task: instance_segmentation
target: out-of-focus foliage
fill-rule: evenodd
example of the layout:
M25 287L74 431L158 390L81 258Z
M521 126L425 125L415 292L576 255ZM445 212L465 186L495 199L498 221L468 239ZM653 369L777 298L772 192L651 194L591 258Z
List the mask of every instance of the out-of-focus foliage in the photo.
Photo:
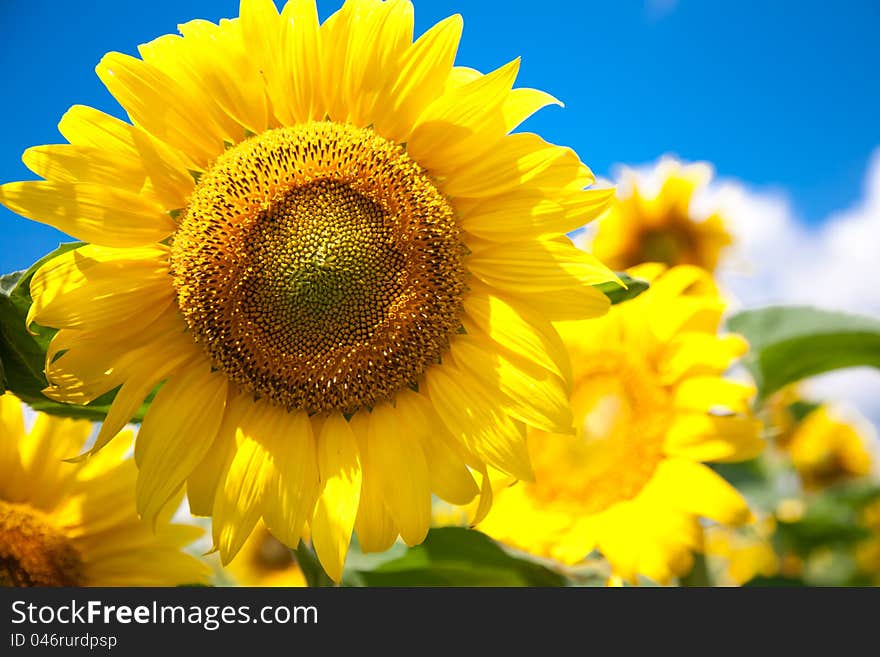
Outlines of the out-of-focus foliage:
M743 360L756 381L761 399L765 399L786 385L811 376L837 369L855 366L871 366L880 368L880 320L870 317L829 311L803 306L777 306L745 311L731 317L727 323L730 330L744 336L750 342L750 352Z
M872 474L873 460L870 435L863 435L859 426L834 417L825 405L799 398L793 388L787 388L769 399L760 410L765 419L771 448L758 459L748 463L719 466L718 471L730 481L748 498L757 517L756 522L743 530L729 531L714 527L707 531L707 549L711 571L716 583L752 586L858 586L880 582L880 484Z

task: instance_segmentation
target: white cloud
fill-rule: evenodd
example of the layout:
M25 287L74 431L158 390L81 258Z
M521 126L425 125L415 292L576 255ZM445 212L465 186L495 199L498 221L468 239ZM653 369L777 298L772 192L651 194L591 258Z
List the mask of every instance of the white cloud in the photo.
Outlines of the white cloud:
M783 193L755 191L740 182L725 180L714 183L694 201L698 208L721 207L727 218L736 243L719 274L721 281L739 301L748 306L776 303L803 303L841 310L880 316L880 288L875 271L880 259L880 148L871 159L865 183L864 198L851 208L832 214L816 227L805 226L796 216Z

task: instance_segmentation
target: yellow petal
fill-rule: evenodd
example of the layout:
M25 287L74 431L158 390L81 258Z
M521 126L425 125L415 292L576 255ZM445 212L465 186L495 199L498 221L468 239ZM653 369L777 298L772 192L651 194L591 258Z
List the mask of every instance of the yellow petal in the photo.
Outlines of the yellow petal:
M507 131L502 110L502 106L510 91L519 69L519 58L494 71L441 96L425 109L419 117L407 142L407 152L421 165L436 175L443 176L465 163L478 157L496 143Z
M640 519L630 512L632 504L622 504L615 507L601 516L600 528L597 532L597 547L612 566L612 571L621 578L631 583L637 583L639 571L639 554L642 543L633 536L637 533L637 523Z
M191 513L197 516L209 516L213 514L214 504L218 489L224 484L224 477L236 452L235 430L241 411L241 402L230 394L228 398L223 420L212 445L201 462L194 467L186 481L186 492ZM247 404L253 403L248 399Z
M153 185L150 174L144 165L144 161L134 154L103 150L95 147L67 144L38 146L27 149L22 156L22 160L30 170L48 180L56 182L86 182L119 188L132 193L141 195L166 209L177 209L186 201L178 192L169 197L161 195Z
M542 514L542 519L549 524L548 531L544 534L552 537L552 531L560 531L564 539L558 540L549 549L551 557L568 565L574 565L583 561L596 547L598 537L596 533L597 524L595 516L584 516L572 525L571 520L560 513L550 513L543 509L537 512Z
M136 316L144 322L144 309L166 307L175 295L168 274L168 252L166 247L151 247L135 249L120 249L89 245L85 245L55 257L40 267L33 277L30 286L33 303L28 312L27 325L35 321L44 325L59 328L84 328Z
M285 107L287 101L283 97L284 91L282 85L283 75L282 70L283 58L278 56L281 51L281 26L278 9L272 0L242 0L240 4L240 21L243 41L247 52L260 76L273 106ZM275 108L276 113L280 110Z
M422 395L405 389L396 396L397 410L406 426L417 426L423 429L418 433L427 463L431 490L441 498L453 504L462 505L470 503L479 491L474 479L466 465L468 458L459 447L453 436L449 434L428 400Z
M502 196L476 200L473 207L462 213L461 225L469 233L485 239L503 242L530 237L548 236L571 232L597 217L604 211L614 194L614 189L599 189L563 193L551 196L547 193L538 191L514 192Z
M278 79L273 79L269 87L276 115L281 122L290 125L307 121L323 119L327 111L323 98L322 71L322 47L317 10L314 0L290 0L284 7L281 15L279 41L280 56L274 66L278 66Z
M184 153L199 167L205 168L214 157L223 152L225 136L205 108L206 99L197 89L183 81L178 82L154 65L120 53L107 53L96 68L97 75L135 123L153 135Z
M9 393L0 395L0 472L5 473L0 482L0 498L5 499L12 499L10 494L22 473L18 447L19 437L24 435L24 425L21 401Z
M323 487L318 499L312 524L312 540L318 557L325 571L336 582L340 582L358 507L361 490L362 472L357 441L346 419L340 413L334 413L325 419L318 440L318 466Z
M217 435L226 402L228 383L224 374L212 372L210 364L204 360L169 380L158 393L145 418L137 439L135 455L140 470L137 485L138 512L152 521L165 504L181 487L194 468L204 457Z
M464 307L467 315L482 332L500 345L521 356L538 364L561 377L568 383L571 379L569 357L559 336L549 322L527 307L510 303L478 286L472 286L472 291L464 298Z
M688 265L680 265L667 270L660 276L655 276L652 280L652 297L661 298L666 301L688 294L705 298L714 298L719 293L710 273L699 267Z
M479 501L475 509L469 524L473 527L477 525L483 521L491 509L493 504L493 492L490 478L486 469L484 467L481 473L482 477L481 484Z
M688 296L673 298L656 297L651 294L642 300L649 326L659 343L671 342L676 335L692 333L716 334L725 306L724 302L716 296L712 298Z
M614 571L632 583L637 583L637 576L641 574L662 585L667 585L673 576L682 574L690 570L692 562L691 552L700 548L702 532L696 518L688 514L673 510L638 499L636 502L618 505L602 515L599 537L599 548L612 564Z
M676 417L665 438L664 448L667 454L697 461L733 462L754 458L765 448L765 441L761 439L760 432L761 425L759 421L746 416L717 416L706 414L680 413Z
M642 495L660 501L663 505L713 520L723 524L740 524L746 522L752 517L745 501L737 490L705 465L681 458L670 458L661 461L652 479L644 489Z
M547 370L511 353L502 354L488 342L462 335L451 342L451 352L456 364L476 378L485 382L488 388L499 390L502 408L510 415L533 427L551 433L571 433L573 420L566 387L562 379Z
M532 309L545 318L552 321L571 321L599 317L608 313L611 306L610 299L603 293L589 285L566 289L546 291L538 293L508 293L508 297L519 305L524 304Z
M0 186L0 202L14 212L33 220L50 225L83 241L111 247L126 247L141 246L162 241L176 229L170 216L159 206L145 198L127 191L90 183L76 183L36 181L10 183Z
M214 546L219 550L222 562L225 566L235 557L249 536L263 512L266 493L271 489L275 475L272 455L266 446L266 436L277 428L267 421L267 415L274 409L268 404L257 402L247 395L230 398L231 412L225 417L223 431L228 427L234 434L234 456L221 476L221 484L217 489L213 506L213 532Z
M121 341L102 345L96 339L80 343L76 338L84 332L60 330L50 344L45 372L50 385L42 391L48 398L65 403L86 404L123 383L132 363L132 358L128 355L134 353L130 346ZM77 347L63 351L68 343ZM60 351L64 352L56 358L55 355Z
M325 87L325 96L330 104L328 112L335 121L347 121L359 126L381 121L390 101L385 89L396 80L401 58L412 42L412 29L413 11L410 3L397 1L384 3L373 0L350 0L322 26L321 37L330 52L327 58L331 65L325 73L329 82Z
M476 380L448 363L431 367L424 373L428 394L438 414L449 431L471 451L485 462L520 479L533 480L533 475L525 442L524 431L508 417L503 412L480 387Z
M113 471L123 463L129 461L129 454L134 443L134 432L129 429L116 433L116 439L110 446L94 454L80 464L77 478L81 481L89 480L104 476L109 472ZM134 499L130 507L134 508Z
M481 158L462 167L442 183L443 193L455 197L481 198L506 194L517 188L523 191L552 190L556 193L562 190L581 190L594 182L593 174L579 159L574 151L548 143L536 135L529 133L517 133L503 138L494 149Z
M406 142L417 117L438 95L452 68L462 31L463 23L461 16L456 14L436 24L426 32L403 54L400 65L400 71L387 96L390 100L390 105L384 115L379 117L375 124L377 132L388 139L400 143Z
M17 437L24 434L24 422L22 410L22 404L19 399L10 393L0 395L0 445L7 446L17 446Z
M46 414L38 414L33 426L25 439L20 441L19 450L22 468L25 474L26 495L22 496L20 492L9 500L15 502L26 502L33 507L50 510L70 494L77 472L75 467L65 461L80 451L92 430L92 425L88 421L54 417Z
M430 526L431 510L431 494L428 475L428 467L421 443L428 428L424 423L412 425L404 422L418 416L401 414L388 403L373 407L368 428L368 451L375 464L382 474L381 482L385 502L400 531L401 536L408 545L415 545L423 541Z
M135 415L148 395L164 380L184 363L193 360L195 349L194 344L182 348L179 340L164 340L156 344L150 344L144 349L139 350L130 373L118 391L100 429L94 444L89 453L94 454L103 448Z
M350 421L350 425L358 441L362 471L362 486L359 506L355 524L360 549L364 552L382 552L391 547L398 535L398 531L385 502L382 487L382 478L384 474L374 462L369 452L368 437L369 412L363 410L356 413Z
M217 486L214 502L215 542L225 563L232 559L241 548L261 514L273 535L290 547L295 547L314 506L318 480L315 445L310 421L304 412L291 414L283 408L253 400L251 396L243 394L230 399L218 437L221 450L231 454L231 458L216 457L204 460L191 483L201 489L199 506L204 507L207 496L213 486Z
M99 538L103 535L111 532L118 533L120 529L133 524L142 525L148 534L152 534L152 528L137 517L134 497L132 493L132 483L136 480L137 470L133 461L125 454L125 458L117 459L114 464L106 460L105 455L118 449L116 445L124 445L127 451L131 448L133 433L129 431L119 435L119 440L111 447L85 462L79 472L88 471L91 476L80 480L82 485L76 486L76 493L69 493L62 512L74 507L74 513L66 523L66 531L69 538L94 537ZM84 498L89 500L87 504L83 504Z
M345 122L348 115L345 105L346 96L344 92L348 48L352 32L358 28L369 29L372 23L369 19L372 2L349 1L325 20L320 29L320 40L323 46L322 57L324 64L324 79L329 83L322 86L325 107L332 120ZM356 13L356 20L352 20L352 15Z
M511 292L537 293L596 284L617 280L616 275L591 255L575 247L568 239L563 237L557 240L536 240L528 242L512 242L494 245L473 254L467 261L467 266L470 271L491 286Z
M454 66L450 72L444 88L443 93L447 93L463 86L477 79L483 75L480 71L469 67L459 66Z
M67 403L84 404L120 385L139 371L141 362L156 357L174 359L178 355L189 355L200 353L190 335L184 333L185 325L176 310L169 305L152 322L147 321L142 325L123 317L124 324L114 323L86 331L62 329L52 339L46 357L46 377L51 386L42 392L49 398Z
M755 389L753 385L738 382L711 376L696 376L683 381L675 388L675 405L680 408L696 411L706 412L717 409L725 409L730 412L745 414L749 412L750 408L749 401L755 394Z
M165 208L174 209L185 207L188 194L193 190L194 182L179 153L139 128L90 107L75 105L65 113L58 125L59 131L72 145L94 149L89 152L110 153L138 161L148 177L154 195ZM85 182L104 182L78 176L83 173L81 164L70 173L77 174L75 180Z
M701 375L718 375L726 371L734 360L747 352L749 346L740 336L734 335L719 336L705 333L684 333L673 338L665 347L660 358L659 373L665 385L672 384L685 378Z
M539 90L528 88L519 88L512 90L503 103L502 108L505 132L512 131L533 114L547 105L554 104L562 107L563 103L549 94Z
M221 108L210 86L211 81L216 85L218 76L222 80L223 74L216 74L211 70L219 67L226 68L230 66L226 52L215 53L212 60L203 63L205 45L195 44L196 38L185 38L171 34L161 36L138 46L138 51L143 61L151 69L142 69L140 64L133 64L134 72L150 79L145 71L155 75L165 76L176 85L175 92L187 94L187 101L182 110L199 112L205 125L210 127L210 141L237 143L243 139L244 133L242 126ZM192 35L217 30L217 26L203 20L196 20L184 25L179 25L177 29L185 29ZM199 167L205 166L205 162L197 161ZM180 149L180 143L173 144ZM225 89L221 94L227 94Z
M186 51L190 64L189 70L219 110L214 113L219 124L228 126L225 131L234 138L242 138L244 128L255 134L259 134L267 128L268 109L263 80L259 76L259 72L248 56L243 42L240 21L222 21L219 27L207 21L197 20L180 25L179 30L184 38L180 40L186 47ZM173 50L168 53L172 62L175 54Z
M284 544L293 548L297 546L305 525L312 515L318 493L319 477L315 438L312 429L312 422L305 411L288 412L278 408L280 429L267 436L270 451L273 455L276 474L274 487L267 492L264 520L271 533Z

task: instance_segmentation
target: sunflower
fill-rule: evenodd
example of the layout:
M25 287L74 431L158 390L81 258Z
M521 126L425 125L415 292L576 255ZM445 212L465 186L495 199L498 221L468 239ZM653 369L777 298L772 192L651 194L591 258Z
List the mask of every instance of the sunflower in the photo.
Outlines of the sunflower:
M648 265L631 270L631 274L653 281L650 289L635 299L614 307L605 318L560 324L561 334L571 352L574 384L571 400L578 430L575 436L530 429L528 444L536 474L535 483L521 482L499 493L487 518L479 526L485 533L525 550L573 565L597 548L609 561L615 574L632 582L640 573L662 584L690 569L693 551L701 546L700 516L728 525L748 521L751 515L743 498L702 461L734 461L754 457L762 448L757 422L749 416L749 402L753 387L721 378L721 374L747 347L740 337L716 335L723 307L710 276L698 267L680 266L661 274L662 266Z
M277 539L262 524L253 531L236 557L226 568L226 572L241 586L268 587L307 587L306 579L291 550Z
M87 462L67 463L61 460L72 452L81 449L93 430L89 421L62 419L39 413L30 431L26 434L21 402L10 394L0 395L0 586L167 586L206 582L209 569L197 559L180 551L202 535L202 530L194 526L170 524L170 512L158 516L154 528L138 518L132 493L137 474L134 462L124 456L131 445L131 432L123 432L109 448Z
M59 123L67 144L29 148L22 159L45 180L0 186L1 203L29 218L52 225L89 244L54 258L35 273L28 321L59 329L47 356L48 397L80 405L119 388L95 448L100 449L161 383L136 440L138 510L151 519L184 484L194 514L213 516L213 539L225 564L237 553L260 518L284 545L295 546L306 527L327 574L339 580L353 528L366 551L383 551L400 535L409 545L421 542L429 529L431 494L464 504L480 493L472 474L492 466L521 480L533 477L525 442L526 425L565 433L573 422L567 401L568 357L551 321L605 314L609 301L589 285L614 279L613 273L574 246L564 234L601 213L611 196L608 190L585 190L595 178L574 152L529 133L507 134L534 111L558 101L541 91L513 87L518 59L486 74L453 65L463 21L455 14L413 41L413 7L408 1L351 0L320 25L312 0L290 1L279 15L271 0L243 0L240 19L192 22L139 48L141 59L111 52L96 67L99 77L128 113L131 125L88 107L73 106Z
M661 262L671 266L686 264L695 265L713 272L718 262L720 253L732 240L725 228L723 219L718 212L704 218L698 218L692 206L693 194L707 184L712 174L709 166L702 163L686 165L665 157L645 180L632 170L624 170L621 188L629 191L620 193L599 223L592 245L594 254L612 268L624 269L648 262Z
M707 528L705 534L705 552L720 584L727 586L740 586L757 577L773 577L780 572L780 560L772 544L772 536L776 527L776 520L771 514L743 527L734 527L715 525Z
M839 416L836 412L825 405L821 405L809 413L792 428L780 443L797 471L805 489L809 491L819 490L838 483L868 475L872 468L872 457L866 437L859 431L858 427Z
M765 405L766 422L771 429L778 455L789 461L799 475L800 482L805 491L814 492L842 482L851 481L870 474L874 466L873 428L869 422L850 410L845 413L832 405L811 401L803 396L798 386L790 385L775 393Z

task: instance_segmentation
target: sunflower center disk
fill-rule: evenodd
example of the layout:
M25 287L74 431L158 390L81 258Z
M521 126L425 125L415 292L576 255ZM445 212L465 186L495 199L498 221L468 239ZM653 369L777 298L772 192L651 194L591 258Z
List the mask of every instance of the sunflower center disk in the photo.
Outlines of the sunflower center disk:
M263 537L258 549L254 557L254 564L257 569L264 572L283 571L295 566L296 562L290 549L272 536L267 533Z
M403 148L365 129L324 122L270 130L227 151L199 181L174 240L171 263L179 306L197 341L201 342L215 364L243 389L291 409L352 412L388 398L413 381L447 349L450 335L459 327L463 285L462 246L452 209L423 170L409 158Z
M597 513L618 502L634 498L651 478L663 455L663 440L670 421L666 393L656 384L647 369L625 355L610 352L597 359L593 367L584 367L574 387L572 405L579 428L576 439L564 440L557 436L537 436L534 442L534 464L537 482L534 486L534 496L547 503L569 505L578 513Z
M43 587L78 586L82 584L82 562L78 552L66 536L55 528L38 512L0 501L0 587L26 587L39 586Z

